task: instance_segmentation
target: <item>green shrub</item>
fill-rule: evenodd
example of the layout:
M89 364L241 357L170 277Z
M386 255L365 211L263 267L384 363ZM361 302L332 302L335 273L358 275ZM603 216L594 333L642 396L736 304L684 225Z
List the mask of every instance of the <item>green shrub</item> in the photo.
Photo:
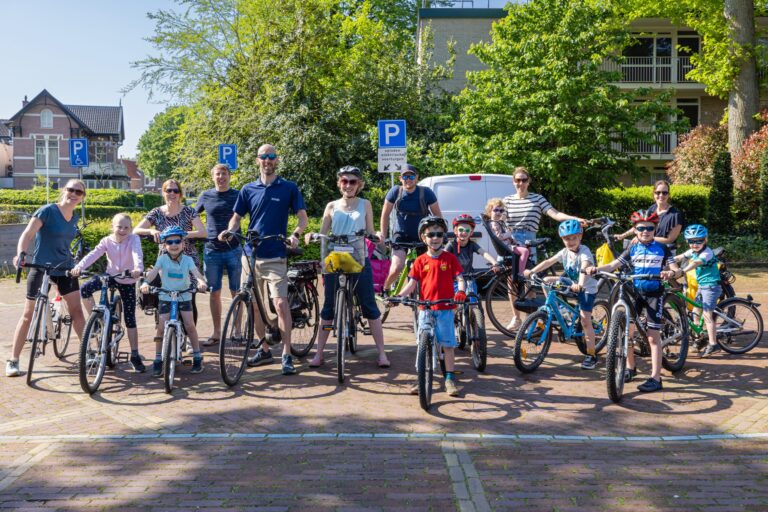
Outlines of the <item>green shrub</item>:
M93 205L135 207L137 203L136 196L134 192L124 190L108 189L93 189L88 191L86 198L86 206L92 206ZM46 191L44 187L36 187L30 190L20 190L4 189L0 190L0 204L19 204L40 206L46 203ZM57 199L59 194L59 190L51 190L50 197L52 202Z
M754 235L738 236L723 236L713 235L709 241L709 246L713 248L721 246L725 248L725 258L728 262L749 263L764 263L768 262L768 240L766 240Z
M733 200L733 180L731 172L731 157L729 152L720 152L716 158L713 169L714 174L712 180L713 185L709 195L709 208L707 214L707 227L715 233L732 234L733 230L733 218L732 214Z
M94 206L86 205L86 220L89 222L96 220L111 219L115 214L123 212L134 213L134 212L145 213L143 208L134 207L112 206ZM17 211L22 212L33 213L42 205L26 204L0 204L0 211ZM79 207L75 212L80 215Z
M759 232L763 239L764 240L768 240L768 151L763 156L761 163L760 188L760 217Z
M141 195L141 204L146 210L150 210L156 207L161 206L164 202L162 195L158 194L146 193Z

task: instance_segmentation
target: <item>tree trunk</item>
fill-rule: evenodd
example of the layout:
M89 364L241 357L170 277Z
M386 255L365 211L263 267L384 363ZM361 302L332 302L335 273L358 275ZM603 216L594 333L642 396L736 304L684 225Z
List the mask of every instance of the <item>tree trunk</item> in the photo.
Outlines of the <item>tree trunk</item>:
M753 48L756 43L755 32L754 0L724 0L724 15L729 28L730 36L734 46L733 51L741 53L741 57L737 59L739 70L729 95L728 108L728 144L732 157L738 156L741 152L744 141L757 129L757 123L754 117L759 111L759 95L756 64Z

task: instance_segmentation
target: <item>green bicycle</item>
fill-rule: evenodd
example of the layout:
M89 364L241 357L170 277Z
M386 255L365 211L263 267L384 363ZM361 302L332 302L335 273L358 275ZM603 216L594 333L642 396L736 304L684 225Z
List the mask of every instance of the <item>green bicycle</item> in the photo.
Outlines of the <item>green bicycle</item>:
M407 250L404 267L399 276L394 288L389 292L385 291L384 293L390 296L394 296L400 293L400 292L407 282L411 267L418 256L418 249L424 247L423 242L395 242L388 238L384 243L391 249L394 245ZM384 323L388 317L389 309L385 304L386 296L377 296L377 302L382 313L381 321ZM414 333L418 332L418 309L412 305L413 315L413 325ZM418 298L418 289L411 295L414 299Z

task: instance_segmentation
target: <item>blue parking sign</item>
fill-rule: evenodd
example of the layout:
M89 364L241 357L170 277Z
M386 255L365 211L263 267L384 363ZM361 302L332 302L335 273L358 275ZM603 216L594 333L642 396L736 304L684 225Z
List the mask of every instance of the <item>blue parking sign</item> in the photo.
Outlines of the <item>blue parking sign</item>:
M88 144L88 138L76 138L69 140L70 166L74 167L89 167Z
M406 148L406 124L405 120L378 120L379 148Z
M237 170L237 144L219 144L218 149L218 156L219 154L218 162L229 166L230 170Z

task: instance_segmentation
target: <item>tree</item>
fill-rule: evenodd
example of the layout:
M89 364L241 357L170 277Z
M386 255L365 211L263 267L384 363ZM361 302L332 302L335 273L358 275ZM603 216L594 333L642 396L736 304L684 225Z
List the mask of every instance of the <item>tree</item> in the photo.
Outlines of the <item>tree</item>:
M710 190L707 223L710 230L716 233L723 234L730 234L733 230L733 217L731 211L733 204L733 182L731 172L731 155L727 152L721 152L715 160L712 186Z
M147 130L140 138L138 144L137 166L148 176L161 179L170 177L179 164L176 142L188 111L187 107L172 106L155 115Z
M626 150L637 150L642 145L658 144L663 133L680 129L679 124L667 121L677 112L670 107L669 95L644 89L622 90L613 83L620 81L617 73L606 71L605 61L618 62L623 48L632 41L624 20L611 8L589 5L583 2L563 2L555 0L533 0L524 5L508 5L509 15L493 25L490 42L473 46L471 50L488 69L469 73L467 88L458 95L459 116L449 129L454 139L441 148L442 163L449 171L510 173L516 165L530 167L538 190L543 192L560 208L584 208L592 204L600 188L613 185L620 174L637 172L637 155L628 156Z

